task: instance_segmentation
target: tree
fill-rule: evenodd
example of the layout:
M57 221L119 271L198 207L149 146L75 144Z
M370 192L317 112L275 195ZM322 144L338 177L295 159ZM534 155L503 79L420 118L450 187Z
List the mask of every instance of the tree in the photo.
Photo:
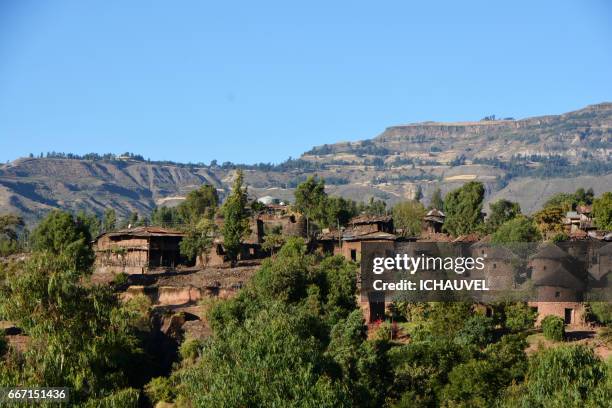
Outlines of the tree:
M550 207L546 207L535 213L533 217L539 231L544 238L548 238L557 234L563 232L563 227L562 220L565 214L563 208L555 206Z
M521 215L502 224L492 236L492 242L498 244L518 243L529 242L534 242L540 240L540 234L532 221L526 217Z
M6 214L4 215L0 215L0 256L6 256L17 252L23 248L20 242L19 232L24 226L24 222L22 218L16 215L10 214Z
M246 188L243 187L243 174L241 170L238 170L233 186L232 191L223 206L222 211L224 218L224 222L222 230L224 242L224 249L233 267L236 264L243 240L250 231L249 222L249 215L247 211L247 195Z
M423 194L422 189L420 185L417 185L415 190L413 199L416 201L420 202L422 200L423 196Z
M434 209L443 210L444 208L444 202L442 197L440 188L436 188L433 193L430 202L429 209Z
M176 207L167 207L164 206L160 207L155 207L151 214L151 224L156 226L160 226L166 228L176 228L182 226L183 222Z
M446 216L444 226L444 230L455 236L476 232L482 224L482 208L484 196L484 187L482 183L478 182L470 182L465 184L461 187L448 193L445 198L444 203L444 209Z
M83 225L87 228L91 237L94 238L100 234L102 226L101 222L97 216L93 213L89 214L84 211L79 211L76 216L77 221Z
M27 260L19 264L16 272L8 272L0 284L0 315L18 325L29 336L28 348L18 356L12 355L12 364L0 364L0 387L18 383L24 386L56 386L60 384L71 388L70 398L73 405L105 397L117 390L130 386L138 387L146 380L150 368L133 329L129 323L132 317L121 305L109 286L81 285L82 276L89 274L85 261L74 261L74 243L81 243L80 233L68 213L54 212L43 221L34 234L35 243L33 252ZM63 237L67 245L58 245L57 240Z
M459 344L464 345L471 345L471 344L482 347L491 342L494 326L491 318L479 314L475 314L465 321L464 325L457 333L454 340Z
M272 233L264 235L264 241L261 246L264 251L270 252L271 255L274 255L275 251L282 246L286 242L286 238L282 234L278 233Z
M486 360L480 360L472 359L453 368L449 375L448 383L443 390L443 401L457 404L452 406L462 406L478 408L486 408L491 406L490 402L494 400L504 385L501 380L499 369L490 362Z
M4 236L4 238L14 241L18 239L18 234L17 232L18 228L23 227L24 223L23 219L19 216L12 214L5 214L0 216L0 236Z
M354 201L345 199L341 197L326 197L324 207L325 217L321 226L328 227L346 226L351 218L358 214L357 207Z
M377 407L384 406L386 396L385 389L391 375L385 356L386 346L385 342L375 342L367 341L367 330L363 320L363 316L360 310L353 310L347 317L334 325L330 334L330 341L326 353L339 366L342 376L342 381L348 389L352 401L350 406L357 407Z
M202 185L199 189L189 192L185 200L178 207L178 213L182 222L186 224L197 224L202 216L206 215L211 218L210 212L216 210L219 201L217 191L212 185Z
M115 230L117 226L117 218L115 210L111 208L110 208L105 211L103 221L103 231L106 232L110 232Z
M327 407L350 406L350 397L339 379L333 378L328 371L329 361L324 354L325 347L317 333L316 320L301 307L277 301L256 309L242 322L217 329L213 338L202 351L202 355L196 364L180 373L181 383L180 392L196 407L318 406L323 408Z
M593 349L583 345L573 345L545 349L534 356L530 361L525 383L516 388L510 389L509 398L505 399L508 407L521 406L528 406L547 407L551 406L592 407L609 406L611 393L609 373L607 376L605 364L594 354Z
M394 224L397 229L402 229L402 236L420 236L422 219L425 215L426 211L423 205L417 201L404 201L395 205L392 211Z
M594 193L592 187L585 191L584 188L579 188L573 193L559 193L555 194L548 199L543 206L544 209L552 207L560 207L565 212L573 210L579 205L589 205L593 203Z
M590 188L585 191L585 189L581 187L581 188L577 189L574 195L578 204L587 205L589 205L593 203L594 197L594 192L592 188Z
M298 185L295 191L295 200L294 207L306 217L308 224L311 220L317 222L324 222L325 218L325 206L327 202L327 195L325 191L325 187L324 180L320 178L318 179L314 176L310 176L306 181Z
M90 244L92 238L86 225L74 218L70 213L54 210L47 215L34 230L31 236L31 245L33 250L41 252L47 252L51 254L66 254L73 264L74 269L82 271L89 271L93 263L94 258L94 254Z
M216 230L216 225L212 219L203 216L197 224L189 227L187 231L187 235L180 242L180 253L187 258L192 260L197 257L201 257L208 252L213 242ZM204 259L200 259L201 263L205 264Z
M369 215L374 215L378 216L387 214L386 203L382 200L375 199L374 197L370 197L369 201L366 203L361 203L358 209L359 212Z
M596 224L599 229L608 230L612 230L612 192L605 192L599 197L593 200L593 214Z
M570 193L558 193L553 195L546 201L542 207L544 209L556 207L560 208L564 212L570 211L574 209L577 203L575 195Z
M504 199L497 200L497 202L490 204L490 214L486 221L486 229L488 233L494 233L504 223L511 220L521 214L520 206L518 203L509 201Z

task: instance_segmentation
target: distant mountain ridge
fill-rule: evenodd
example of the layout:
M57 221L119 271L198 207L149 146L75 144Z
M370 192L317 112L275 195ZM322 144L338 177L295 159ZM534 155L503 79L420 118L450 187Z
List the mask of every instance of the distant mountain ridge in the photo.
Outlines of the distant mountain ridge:
M60 158L22 158L0 166L0 213L9 212L20 213L29 222L34 222L53 208L92 211L100 214L107 208L114 208L124 218L134 211L147 215L156 205L171 205L192 190L205 183L214 185L222 195L228 191L235 167L243 167L250 192L254 196L272 195L286 200L292 198L294 187L309 175L316 174L326 178L329 192L358 200L365 200L373 196L392 203L413 197L421 191L426 202L437 185L445 192L472 179L485 183L488 200L504 197L519 201L526 213L537 209L549 195L562 191L573 191L578 187L593 187L597 193L612 190L612 103L600 103L574 112L516 120L485 120L478 122L445 123L429 122L388 127L381 135L369 140L331 144L315 147L297 160L291 160L277 166L267 165L243 166L227 163L223 165L187 165L163 162L152 162L128 157Z

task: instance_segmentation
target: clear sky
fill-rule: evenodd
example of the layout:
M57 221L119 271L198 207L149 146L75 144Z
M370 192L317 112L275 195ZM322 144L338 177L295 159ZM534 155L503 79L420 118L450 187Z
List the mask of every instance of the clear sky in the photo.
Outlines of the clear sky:
M477 120L487 115L522 117L570 111L589 104L612 100L612 3L605 0L503 1L204 1L86 1L0 0L0 161L53 150L77 153L131 151L152 159L199 162L279 162L290 156L296 157L314 145L375 137L388 126L419 121Z

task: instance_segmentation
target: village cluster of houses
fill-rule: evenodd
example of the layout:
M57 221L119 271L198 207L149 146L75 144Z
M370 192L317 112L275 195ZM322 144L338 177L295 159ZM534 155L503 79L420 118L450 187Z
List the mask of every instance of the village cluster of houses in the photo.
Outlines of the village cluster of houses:
M554 244L543 244L529 260L533 283L538 286L541 300L529 303L539 312L539 318L552 314L562 317L567 324L581 324L585 322L584 295L588 284L593 283L598 287L609 288L608 281L612 281L612 234L594 230L589 206L581 206L574 212L567 212L564 222L571 241ZM375 242L392 251L407 242L438 242L467 244L473 251L483 251L489 244L488 238L472 234L454 238L442 232L445 216L442 211L435 209L428 211L422 220L422 234L417 237L406 237L394 228L392 217L387 215L361 215L351 219L346 227L339 229L327 229L311 234L304 217L292 211L290 207L283 204L270 203L251 219L251 235L244 240L239 258L243 261L261 259L271 255L261 247L265 236L271 233L306 238L312 250L343 256L351 261L360 262L364 245ZM115 273L142 274L160 268L172 269L182 266L210 267L222 265L227 262L221 238L216 238L208 252L197 258L193 266L182 256L179 245L185 234L179 231L151 226L126 229L103 234L95 240L96 271ZM488 248L487 268L485 272L490 280L507 286L513 277L509 269L516 255L503 250ZM372 300L362 305L367 322L377 320L384 314L387 303ZM215 221L221 225L223 220L219 218Z

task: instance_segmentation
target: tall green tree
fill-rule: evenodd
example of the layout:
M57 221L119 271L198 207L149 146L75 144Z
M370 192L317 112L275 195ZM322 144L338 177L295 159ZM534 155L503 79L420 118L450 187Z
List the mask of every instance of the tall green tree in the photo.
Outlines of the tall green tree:
M23 242L20 242L20 231L23 230L24 222L22 218L13 214L0 215L0 256L4 256L21 251ZM24 234L22 234L21 240Z
M323 179L315 176L310 176L307 180L297 186L295 193L295 201L294 205L295 209L303 214L306 218L309 225L311 221L320 223L324 223L326 218L326 210L325 206L327 202L327 195L325 191L325 184ZM310 231L310 224L308 228Z
M426 212L425 207L420 202L411 200L410 201L406 201L396 204L393 208L393 218L395 229L402 229L402 236L420 236L422 220Z
M192 260L199 257L202 264L205 264L207 260L205 257L212 245L217 229L214 219L203 216L197 224L188 226L187 235L181 240L180 247L181 254L187 258Z
M159 207L155 207L151 214L151 224L157 226L168 228L176 228L182 225L182 220L180 216L176 207L168 207L163 206Z
M85 285L81 281L89 274L92 258L87 229L68 213L53 211L41 222L32 235L32 255L25 261L18 262L11 267L0 266L0 315L23 329L29 340L27 349L22 352L11 350L6 358L9 364L0 364L0 386L4 387L19 384L23 386L70 386L70 405L86 403L98 406L92 401L112 395L117 391L131 386L140 387L146 380L150 369L135 332L130 323L133 319L128 310L123 308L109 286Z
M356 203L354 201L345 199L342 197L330 196L326 198L324 208L325 218L322 226L329 227L346 226L351 218L357 215L358 212Z
M375 197L370 197L369 201L360 203L358 207L358 212L369 215L379 216L387 214L387 209L385 201L379 199L375 199Z
M102 224L100 220L95 213L87 213L84 211L79 211L76 216L77 221L86 227L89 231L90 236L93 238L97 237L100 233L102 228Z
M543 209L554 207L560 207L564 212L574 210L579 205L589 205L593 203L594 196L594 192L592 188L586 190L583 188L579 188L573 193L557 193L551 196L543 205Z
M249 215L247 206L248 202L246 187L243 187L243 174L241 170L238 170L233 186L232 191L223 205L222 210L224 221L222 231L224 242L224 249L233 266L236 264L242 243L250 231L249 222Z
M200 221L201 217L207 215L210 219L211 217L209 213L217 208L219 201L217 190L213 185L202 185L199 189L189 192L186 198L178 207L178 213L180 218L184 224L190 224L195 225Z
M94 259L94 254L90 244L92 238L86 225L76 219L69 213L57 210L54 210L47 215L32 232L31 239L31 246L34 251L45 252L52 254L66 254L70 260L74 263L73 267L77 270L84 271L90 270Z
M441 192L440 188L437 187L434 191L431 198L430 202L429 209L434 209L443 210L444 208L444 203Z
M18 229L24 226L24 222L21 217L13 214L4 214L0 216L0 235L7 239L12 240L18 240Z
M115 210L111 208L108 209L106 209L104 215L102 224L104 233L105 232L109 232L114 231L117 227L117 218Z
M444 226L444 230L455 236L476 232L480 229L483 221L482 209L485 190L483 184L479 182L468 182L461 187L448 193L445 198L444 203L444 209L446 216Z
M510 220L501 225L492 236L492 242L500 244L531 242L538 241L541 237L541 236L533 221L526 217L521 215Z
M594 199L593 204L593 215L595 219L596 224L599 229L608 230L612 230L612 192L605 192L599 198Z
M563 232L564 228L562 222L565 212L563 208L558 206L553 206L549 207L546 207L535 213L533 217L537 227L542 236L547 239L556 234Z
M490 214L486 221L486 229L488 233L493 233L503 224L521 214L521 209L518 203L510 201L504 199L500 199L494 203L490 204Z

